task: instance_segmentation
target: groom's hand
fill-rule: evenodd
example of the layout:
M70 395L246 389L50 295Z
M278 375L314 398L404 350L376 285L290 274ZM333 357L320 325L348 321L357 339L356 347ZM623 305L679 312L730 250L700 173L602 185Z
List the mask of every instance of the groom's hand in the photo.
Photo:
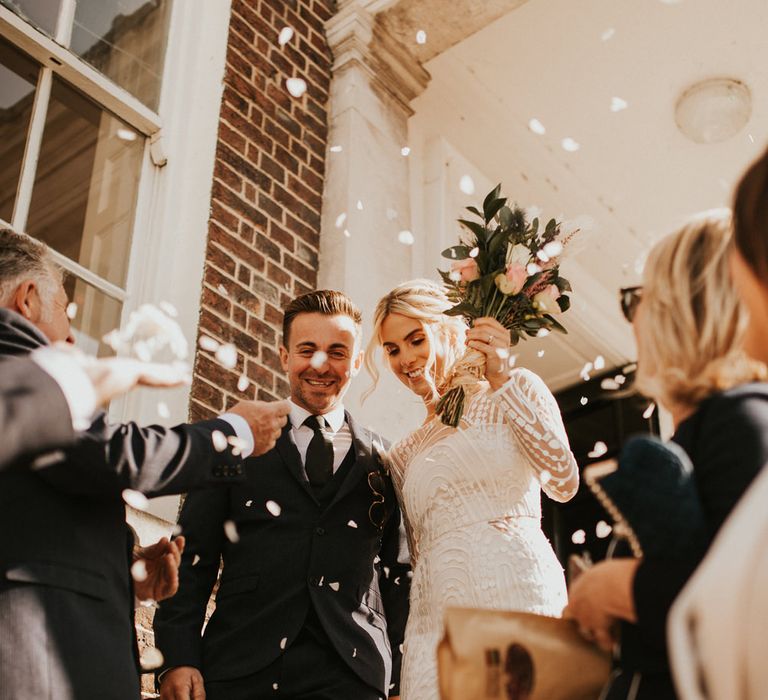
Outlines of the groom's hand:
M247 421L252 432L254 447L251 456L259 456L271 450L280 436L283 428L286 424L291 405L287 400L271 402L253 400L249 401L241 401L227 411L239 415Z
M160 687L160 700L205 700L206 696L203 678L199 670L193 667L183 666L173 668L162 675Z

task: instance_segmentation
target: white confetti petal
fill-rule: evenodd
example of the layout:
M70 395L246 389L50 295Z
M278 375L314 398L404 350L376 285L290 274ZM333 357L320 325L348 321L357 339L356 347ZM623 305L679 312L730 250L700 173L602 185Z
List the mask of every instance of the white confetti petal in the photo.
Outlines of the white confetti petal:
M275 517L279 517L281 515L282 509L280 505L276 502L272 500L268 500L266 503L266 508L270 514Z
M357 523L353 520L349 520L347 524L348 527L357 529L358 527Z
M237 351L234 345L230 343L222 345L216 350L215 355L216 360L224 367L228 369L233 369L237 363Z
M229 293L227 289L222 283L217 286L217 290L222 296L227 297L229 296Z
M651 403L645 410L642 415L644 419L649 419L652 415L653 414L656 407L655 403Z
M422 45L426 43L427 39L427 35L426 31L422 30L418 30L416 34L416 40L417 44Z
M228 444L232 447L232 454L236 456L241 454L245 450L247 446L245 440L237 436L228 436L226 439Z
M251 507L252 503L253 505L253 501L254 500L250 499L246 501L245 504L246 507Z
M536 337L545 337L549 335L550 334L550 330L545 328L541 328L536 332Z
M318 370L324 366L328 360L328 355L323 351L316 351L310 360L310 365L313 369Z
M214 430L211 435L212 441L214 448L217 452L223 452L227 447L227 437L222 431Z
M600 386L602 390L611 391L618 390L619 386L617 382L613 379L609 378L605 378L601 382Z
M356 203L356 208L358 211L362 211L364 207L362 200L358 199Z
M178 311L174 305L169 302L165 301L160 301L158 306L166 315L172 318L178 318Z
M504 360L509 358L510 354L509 350L506 348L497 348L496 351L497 356L501 359Z
M334 153L338 153L343 151L343 147L340 145L333 145L335 146L331 146L329 150Z
M147 509L149 502L148 498L142 493L138 491L130 489L124 489L122 492L122 497L124 502L131 507L137 510L143 511Z
M133 356L145 361L152 361L157 354L167 350L178 360L186 359L188 349L188 345L180 326L172 317L176 310L166 302L162 302L157 306L150 304L143 304L129 315L128 320L123 328L109 332L103 339L117 352Z
M603 356L599 355L595 358L594 362L594 366L595 370L600 370L604 369L605 365L605 360Z
M568 152L577 152L580 148L580 144L571 137L565 137L561 142L562 148Z
M621 386L622 385L626 382L626 378L623 374L619 374L614 377L614 381L615 381L617 385Z
M582 396L580 399L580 403L582 406L587 405L588 401L588 399L586 396Z
M411 231L407 230L403 230L398 233L398 240L401 244L406 245L413 245L415 241L414 235Z
M597 523L595 531L598 538L603 539L608 537L612 532L612 527L605 521L602 520Z
M219 342L212 338L203 334L199 339L198 343L201 349L211 352L216 352L220 346Z
M287 644L287 637L285 637L281 639L280 644L280 649L284 650L286 648Z
M588 453L588 457L593 458L598 458L606 454L607 450L607 445L602 441L597 441L594 445L593 449Z
M463 175L460 179L459 183L459 187L460 191L466 195L473 195L476 189L475 184L473 178L469 175Z
M74 302L70 302L66 308L66 315L70 320L74 320L77 314L78 309L78 305Z
M345 228L343 234L344 232L345 237L350 238L351 236L351 234L349 230Z
M197 554L195 554L193 558L192 565L192 566L196 566L200 561L201 559L199 555Z
M243 374L238 379L237 388L239 392L244 392L248 389L249 385L249 380L247 376Z
M138 559L140 560L135 561L131 567L131 574L134 581L139 582L143 582L147 580L148 574L147 570L146 561L142 559Z
M280 46L284 46L294 37L294 32L293 28L287 26L282 28L279 34L278 39L278 43Z
M548 243L543 247L544 253L551 259L559 256L563 251L563 246L561 242L557 241L552 241Z
M539 350L537 353L537 357L541 358L542 357L544 356L545 352L545 350Z
M623 99L619 97L614 96L611 100L610 110L615 113L616 112L622 111L628 108L628 103Z
M581 529L574 532L571 537L572 543L579 545L585 544L586 540L586 534L584 530Z
M341 585L337 582L330 582L328 585L331 589L335 591L339 591Z
M542 267L535 263L529 263L526 267L526 271L528 274L530 276L542 271Z
M348 213L344 212L337 216L335 223L336 228L342 228L347 218L347 214Z
M403 157L405 157L409 156L411 151L410 147L406 146L405 146L403 147L402 147L400 152Z
M170 417L170 410L168 406L165 402L161 401L157 405L157 409L158 415L162 418L166 419Z
M274 682L272 686L274 690L278 690L279 686L277 682Z
M601 35L601 40L604 42L610 40L615 34L615 28L606 28Z
M474 247L469 253L469 257L472 258L476 258L479 254L479 247Z
M142 653L140 657L140 666L143 671L151 671L160 668L164 662L164 657L160 650L154 647L147 647Z
M539 135L543 135L546 133L546 129L540 120L533 118L529 120L528 126L530 130L534 133Z
M285 82L286 88L291 95L296 98L299 98L303 96L307 89L307 85L305 80L301 78L288 78Z
M355 648L354 647L352 656L354 659L357 655L357 649Z
M231 543L235 544L239 542L240 538L237 528L236 523L231 520L226 520L223 525L225 534L227 538Z

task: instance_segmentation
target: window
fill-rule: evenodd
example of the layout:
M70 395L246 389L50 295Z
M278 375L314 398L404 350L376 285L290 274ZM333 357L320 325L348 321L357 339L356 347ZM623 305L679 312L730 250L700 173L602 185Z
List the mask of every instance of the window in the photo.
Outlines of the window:
M128 267L142 175L152 168L152 138L159 133L160 120L157 114L170 15L170 0L0 0L0 156L4 165L0 177L0 219L48 244L68 274L67 289L79 308L73 326L79 342L85 351L104 355L109 351L99 339L119 324L127 292Z

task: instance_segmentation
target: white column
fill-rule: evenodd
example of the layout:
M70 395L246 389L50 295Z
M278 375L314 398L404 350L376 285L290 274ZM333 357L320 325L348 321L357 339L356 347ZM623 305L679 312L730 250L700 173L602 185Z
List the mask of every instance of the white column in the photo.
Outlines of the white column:
M408 157L401 155L401 149L407 145L408 119L412 113L409 104L427 85L430 76L413 56L376 23L376 13L394 4L391 0L349 0L327 24L327 35L334 57L329 120L329 150L326 171L320 253L319 286L346 291L364 311L367 330L376 301L399 282L409 279L413 274L413 249L397 240L401 231L411 229ZM412 411L406 410L393 415L391 400L410 406L410 399L384 387L360 411L357 397L370 382L362 375L354 384L347 403L350 408L384 433L393 436L414 425Z

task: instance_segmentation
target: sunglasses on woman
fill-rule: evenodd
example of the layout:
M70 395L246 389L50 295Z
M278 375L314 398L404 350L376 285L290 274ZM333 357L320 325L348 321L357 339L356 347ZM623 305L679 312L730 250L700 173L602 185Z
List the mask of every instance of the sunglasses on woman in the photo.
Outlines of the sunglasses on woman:
M619 293L621 309L624 316L629 323L633 322L637 309L642 298L642 286L634 286L620 289Z

